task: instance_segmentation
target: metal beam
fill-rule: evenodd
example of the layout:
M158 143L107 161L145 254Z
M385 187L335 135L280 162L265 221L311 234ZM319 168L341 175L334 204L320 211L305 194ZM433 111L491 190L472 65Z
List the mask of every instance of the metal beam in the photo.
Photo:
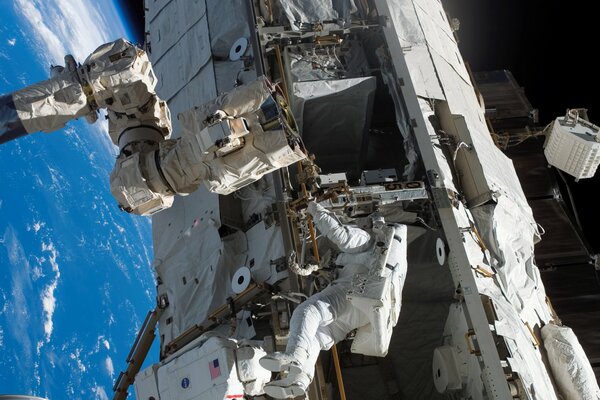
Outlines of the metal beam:
M463 237L443 183L434 181L429 173L429 184L432 188L434 200L450 251L448 262L455 285L461 292L465 305L467 323L474 333L480 353L477 357L482 371L482 377L489 399L504 400L513 399L504 373L499 355L485 312L471 268L471 264L463 244ZM405 110L414 135L424 164L427 171L435 172L441 170L433 149L432 143L426 128L426 122L420 108L417 96L403 51L402 47L397 35L388 1L384 0L375 0L378 14L386 19L383 30L392 60L397 80L403 98L404 104L395 105Z
M134 381L135 377L139 371L155 338L155 332L157 323L163 310L158 308L152 311L149 311L127 357L126 361L128 365L125 371L121 371L113 387L114 394L112 400L125 400L128 396L128 391L129 387Z

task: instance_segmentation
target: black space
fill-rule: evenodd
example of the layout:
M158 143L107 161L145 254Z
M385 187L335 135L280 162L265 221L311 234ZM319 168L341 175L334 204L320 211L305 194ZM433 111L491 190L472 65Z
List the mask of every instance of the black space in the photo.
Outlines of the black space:
M600 119L600 109L593 107L598 102L595 90L600 83L596 65L592 60L596 44L597 34L594 29L598 23L596 16L583 1L495 0L443 0L449 14L460 19L461 23L459 33L460 47L464 57L470 64L473 71L478 71L502 68L510 69L515 77L524 88L532 104L541 110L541 122L545 124L556 116L564 113L566 108L588 107L591 119Z
M587 1L580 0L442 0L447 12L460 20L459 40L461 52L473 71L481 71L499 69L509 69L525 91L532 105L540 110L540 124L545 125L556 117L564 114L567 108L587 108L591 121L600 124L600 105L598 90L600 86L600 76L597 63L592 60L597 53L598 24L597 15ZM596 225L600 220L595 193L600 183L600 171L594 179L582 180L576 183L571 179L576 205L586 235L596 252L600 252L600 235L595 234ZM144 25L143 18L144 9L143 0L117 0L124 12L135 35L133 39L139 43L143 42Z
M131 31L134 36L131 40L141 45L144 41L144 0L116 0L116 2L126 18L131 28Z

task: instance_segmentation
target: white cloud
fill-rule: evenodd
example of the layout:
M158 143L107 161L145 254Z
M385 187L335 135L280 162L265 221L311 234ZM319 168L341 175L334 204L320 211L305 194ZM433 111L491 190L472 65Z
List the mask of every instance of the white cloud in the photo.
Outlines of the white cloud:
M114 10L114 6L109 0L90 2L83 0L15 0L15 11L23 17L33 32L36 43L44 52L40 54L46 62L62 64L64 55L72 53L79 62L83 61L90 53L100 45L125 35L125 31ZM104 16L104 13L109 14L110 26Z
M56 289L58 283L58 279L54 279L50 284L45 287L43 291L41 296L43 308L44 316L44 330L46 342L49 342L53 331L53 316L56 306L56 299L54 293Z
M33 375L38 387L40 386L41 382L40 370L40 366L39 362L36 361L34 364L34 370Z
M59 268L58 264L56 260L59 254L54 245L51 241L47 244L42 242L42 251L45 251L50 252L49 259L49 261L51 265L54 272L59 272Z
M26 375L31 368L32 362L32 344L30 336L30 322L31 314L29 311L28 303L31 293L30 268L25 251L19 240L14 229L9 225L6 229L0 241L4 244L9 260L9 270L11 274L11 279L8 286L11 290L10 295L2 293L5 300L5 307L2 308L2 312L10 323L6 325L7 333L16 341L16 345L20 350L20 356L16 361L21 373Z
M16 78L20 82L21 86L26 86L29 84L29 80L28 75L26 72L22 72L18 74Z
M95 395L95 399L98 400L109 400L109 398L106 393L105 389L101 386L93 386L91 390Z
M106 113L101 109L100 114L98 121L94 124L94 128L100 133L98 142L104 148L105 154L108 154L114 157L118 154L118 150L110 138L108 128L108 121L104 117Z
M82 373L86 371L86 366L81 359L81 355L82 349L80 348L76 348L75 351L69 354L69 358L74 361L75 361L78 369Z
M42 243L42 251L50 252L48 260L55 275L51 282L45 286L41 294L42 306L44 318L44 330L46 342L49 342L53 331L53 317L56 306L56 300L55 293L60 276L60 270L57 262L58 252L52 242L47 243Z
M35 6L35 2L31 2L27 0L17 0L15 3L17 12L20 12L27 21L34 32L36 36L36 41L41 41L45 42L45 45L40 45L41 55L42 57L46 58L46 62L58 63L65 55L65 48L59 38L46 23L47 20L45 15Z
M41 228L45 226L45 222L40 221L36 221L35 223L34 221L33 228L34 232L36 232L37 233Z
M32 270L32 279L35 281L45 276L44 272L43 274L43 269L39 266L35 266Z
M107 356L105 360L105 366L107 374L112 378L110 379L114 378L114 368L112 358L109 356Z
M99 335L97 339L97 341L93 349L89 353L89 355L95 354L101 351L101 347L105 348L106 350L110 350L110 344L108 340L106 339L104 335Z
M42 221L34 221L32 225L27 224L26 226L26 230L28 231L32 231L32 230L36 233L38 233L42 227L43 228L46 224L46 223Z
M16 42L16 38L11 38L7 40L8 45L11 46L15 46Z
M4 291L0 288L0 296L1 300L2 308L0 308L0 316L5 313L8 309L8 304L7 297ZM0 239L0 243L3 243L2 239L1 241Z

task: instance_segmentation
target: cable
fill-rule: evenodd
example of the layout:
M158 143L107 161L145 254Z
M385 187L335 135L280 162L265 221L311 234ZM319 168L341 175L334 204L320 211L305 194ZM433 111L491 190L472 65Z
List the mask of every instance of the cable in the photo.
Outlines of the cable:
M308 299L308 296L302 293L296 292L291 292L287 293L279 293L271 298L276 299L281 298L287 300L296 304L299 304L303 301L298 298L303 298L304 300Z
M423 218L419 217L415 217L417 218L415 219L427 228L433 231L437 231L425 222Z
M538 233L540 236L540 237L544 235L546 232L542 225L540 225L540 224L536 222L537 227L538 229Z
M559 175L565 184L568 195L571 205L576 222L580 230L584 231L583 230L579 217L574 200L573 196L568 183L564 175L560 169L555 169L557 170Z
M458 152L461 148L464 148L468 150L471 148L468 144L462 141L460 142L459 142L453 154L453 161L456 161L456 159Z

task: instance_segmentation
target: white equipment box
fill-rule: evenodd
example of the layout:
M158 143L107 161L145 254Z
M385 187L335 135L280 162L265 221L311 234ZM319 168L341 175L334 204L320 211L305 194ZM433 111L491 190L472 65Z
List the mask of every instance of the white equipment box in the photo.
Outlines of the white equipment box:
M547 159L549 164L571 175L577 179L588 178L593 177L600 163L600 128L582 118L576 113L569 111L566 116L557 118L553 123L549 136L545 145L544 153Z

